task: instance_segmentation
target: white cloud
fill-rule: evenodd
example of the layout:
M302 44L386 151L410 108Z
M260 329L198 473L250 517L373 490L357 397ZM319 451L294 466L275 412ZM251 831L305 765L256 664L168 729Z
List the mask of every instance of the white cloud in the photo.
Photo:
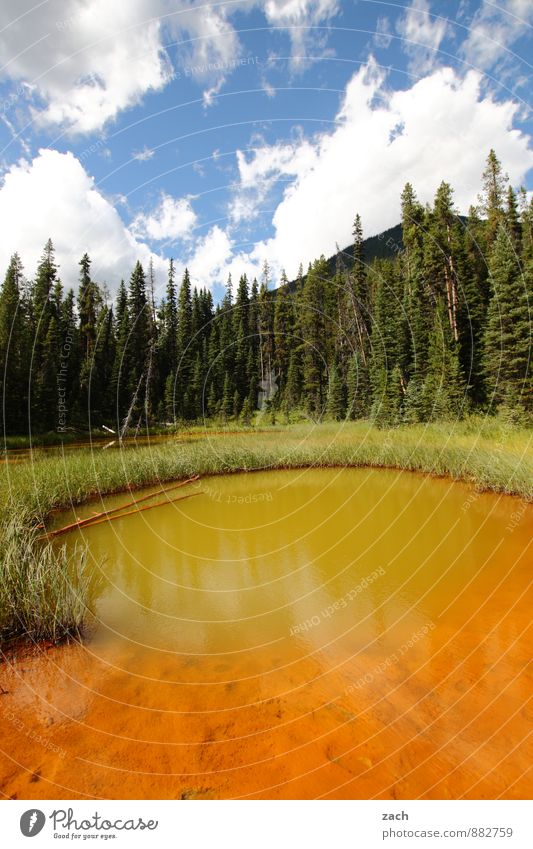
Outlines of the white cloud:
M197 218L188 198L174 198L164 192L157 207L151 213L141 213L136 216L131 225L131 231L137 236L157 241L171 240L189 238L196 224Z
M242 151L237 151L237 163L239 174L239 183L230 204L229 215L234 224L255 218L274 184L280 179L288 177L302 177L313 165L316 158L316 151L312 144L305 140L291 143L284 143L272 146L265 145L257 148L248 159Z
M335 16L339 10L338 0L267 0L263 7L264 13L268 22L274 26L285 28L289 35L291 41L292 67L297 70L306 67L308 60L326 53L326 36L323 32L313 31L313 27L321 26Z
M68 286L76 286L79 272L78 262L86 250L93 260L93 276L101 282L107 282L111 290L115 289L121 277L128 277L137 258L146 264L151 256L147 245L137 240L124 224L115 208L98 189L79 161L71 154L43 148L32 161L21 160L6 172L0 191L0 217L3 223L3 236L0 246L0 266L6 269L11 252L19 251L28 277L32 277L46 241L50 236L54 243L62 281ZM159 257L153 256L156 270L164 270L164 263Z
M3 32L0 48L1 75L15 81L22 81L31 87L34 100L32 115L39 125L58 126L72 134L97 132L122 111L139 103L148 92L161 90L173 77L173 69L164 44L165 32L178 41L178 58L187 75L209 85L206 102L212 101L214 90L222 85L241 51L238 36L227 17L235 8L211 8L199 0L133 0L121 3L101 0L54 0L36 5L30 0L2 0L0 7L0 28ZM246 1L241 4L244 9L253 7L255 3Z
M261 84L263 90L269 99L273 99L276 95L276 89L269 82L266 78L263 78Z
M227 10L222 6L213 8L203 3L178 3L179 13L167 20L170 31L179 39L186 41L178 47L179 73L189 77L194 77L198 82L207 86L203 93L204 106L211 106L231 71L237 66L237 61L241 54L241 46L236 32L226 16L236 9L230 6ZM243 7L250 5L243 2Z
M273 181L281 175L295 175L273 215L274 236L256 246L250 258L255 262L265 255L275 268L286 267L289 276L294 276L300 262L306 263L323 253L329 256L335 252L337 241L342 247L351 242L351 229L355 212L361 213L366 235L372 235L398 223L400 215L399 198L405 182L412 182L422 202L431 201L441 180L447 179L454 188L457 205L462 212L476 201L485 157L491 147L495 148L514 185L520 183L533 163L533 153L528 147L528 138L511 126L519 106L512 102L497 102L481 92L482 75L472 70L462 79L451 68L443 68L424 78L405 91L387 92L384 77L371 62L369 69L358 71L348 84L343 102L336 118L336 128L313 139L291 144L264 145L248 161L241 152L238 158L241 196L253 199L254 181ZM266 196L256 192L258 205L268 203Z
M183 262L183 266L187 265L191 276L192 285L210 287L217 282L225 282L228 272L227 265L231 261L233 245L227 233L215 224L206 235L197 242L194 252Z
M147 161L153 158L154 154L154 150L149 148L146 145L142 150L133 152L131 157L135 160L142 162Z
M102 0L92 0L82 3L77 0L63 0L35 5L28 0L3 0L0 9L0 26L5 27L0 47L0 62L4 67L3 73L13 79L26 81L32 85L42 108L33 108L34 119L40 124L61 126L74 133L84 133L99 130L120 111L137 103L147 91L161 89L171 79L171 67L161 42L160 22L152 19L159 4L149 0L117 4Z
M389 47L392 40L392 34L389 19L385 16L381 16L377 18L376 31L373 37L373 42L377 47L385 49Z
M437 61L440 44L448 32L448 25L446 19L431 14L429 0L411 0L411 4L406 10L405 15L400 18L396 26L398 32L403 38L402 46L405 53L410 57L409 69L412 73L420 75L432 69Z
M461 45L460 52L470 63L476 67L487 70L501 59L515 59L510 49L516 40L525 35L533 24L533 5L531 0L499 0L498 4L488 3L482 3L474 16L470 25L469 35Z
M139 104L147 93L161 90L176 76L191 77L204 87L204 105L210 106L231 73L242 64L242 45L230 18L236 13L260 9L271 25L285 30L291 39L293 63L297 64L312 46L316 53L324 54L327 34L311 29L327 22L338 11L337 0L268 0L267 4L252 0L210 6L201 0L133 0L121 3L104 0L54 0L35 4L30 0L2 0L0 7L0 30L4 33L0 45L0 76L24 86L31 97L30 112L38 126L59 127L71 135L98 132L122 111ZM165 45L169 41L177 41L177 68L175 74Z

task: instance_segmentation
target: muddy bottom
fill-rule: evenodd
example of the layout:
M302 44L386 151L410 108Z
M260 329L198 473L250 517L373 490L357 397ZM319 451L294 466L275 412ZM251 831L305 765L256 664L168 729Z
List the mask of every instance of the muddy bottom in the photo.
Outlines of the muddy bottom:
M531 723L530 691L531 532L533 508L517 499L477 494L467 486L406 473L372 470L310 470L261 473L203 480L190 490L202 495L62 537L70 546L82 536L89 542L95 569L103 573L90 639L6 657L0 668L0 789L5 797L32 798L527 798L532 792L526 739ZM132 499L124 495L105 500L108 508ZM75 513L82 517L101 507L90 504Z

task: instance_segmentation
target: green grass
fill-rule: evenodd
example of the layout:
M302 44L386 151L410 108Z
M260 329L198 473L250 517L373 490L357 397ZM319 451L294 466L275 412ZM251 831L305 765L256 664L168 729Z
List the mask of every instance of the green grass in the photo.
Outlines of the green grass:
M82 547L77 546L70 562L67 556L66 547L54 550L50 544L42 545L38 542L38 532L18 515L13 515L2 522L2 551L0 557L0 643L21 635L32 641L47 639L57 641L69 635L79 635L89 618L88 606L93 579L86 566L86 554Z
M471 482L479 488L516 495L533 501L533 432L495 419L474 418L458 423L444 423L379 430L366 422L291 425L226 434L198 429L186 443L173 440L124 451L80 450L54 457L38 452L34 460L14 465L4 464L1 471L0 520L3 540L0 555L0 632L4 637L19 634L54 637L79 628L87 613L90 581L86 573L83 550L78 550L68 563L64 552L38 542L36 526L46 520L52 510L78 504L92 497L198 474L202 475L270 468L292 468L304 466L364 466L391 467L450 477Z

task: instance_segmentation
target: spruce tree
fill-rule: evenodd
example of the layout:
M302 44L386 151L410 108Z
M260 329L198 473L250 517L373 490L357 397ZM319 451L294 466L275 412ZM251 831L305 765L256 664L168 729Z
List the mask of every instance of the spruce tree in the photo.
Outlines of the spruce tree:
M518 405L530 410L532 406L531 367L531 331L530 302L532 289L531 282L531 267L523 275L513 244L503 222L498 232L490 260L490 279L492 295L488 310L483 359L486 378L488 399L491 406L503 404L512 408Z
M162 312L162 368L161 370L165 380L168 375L174 373L177 367L178 318L175 278L174 260L170 258L169 263L165 302Z
M229 374L226 371L224 378L223 390L221 404L221 413L225 423L231 416L233 412L233 406L234 402L231 379Z
M0 294L0 383L4 434L22 431L25 423L25 403L27 396L28 366L27 322L28 318L22 293L23 281L23 270L19 256L15 253L11 258Z
M517 199L516 194L510 185L507 192L507 200L505 214L505 225L511 241L516 251L518 256L521 251L522 231Z
M482 191L479 198L481 212L486 219L486 226L485 249L489 253L496 239L500 224L505 220L504 207L506 188L508 177L503 174L501 164L492 148L488 156L485 169L482 176Z
M346 411L346 397L345 388L342 381L336 366L333 366L330 373L327 403L327 411L329 416L335 420L339 421L344 419Z
M57 426L58 396L56 382L59 357L59 322L57 314L57 306L53 302L54 290L58 279L54 248L50 238L46 244L37 271L32 292L33 342L30 387L31 413L31 428L37 430L49 430Z
M302 382L300 355L299 348L291 352L287 376L286 384L284 389L282 406L288 417L291 411L297 409L301 402Z
M465 386L460 365L458 346L449 323L448 309L443 300L439 299L435 312L434 322L429 342L428 369L424 383L421 401L421 420L454 420L463 416L465 405Z
M293 332L294 319L292 297L288 290L288 281L284 271L280 280L280 286L276 294L273 325L274 335L274 360L276 372L279 376L278 381L279 389L282 394L286 384L291 351L294 343Z
M325 281L328 273L325 259L323 255L309 270L305 280L304 288L300 302L301 315L300 326L303 339L303 387L307 411L313 419L317 420L321 417L326 400L327 388L327 381L326 370L327 358L326 317L324 312L325 292Z

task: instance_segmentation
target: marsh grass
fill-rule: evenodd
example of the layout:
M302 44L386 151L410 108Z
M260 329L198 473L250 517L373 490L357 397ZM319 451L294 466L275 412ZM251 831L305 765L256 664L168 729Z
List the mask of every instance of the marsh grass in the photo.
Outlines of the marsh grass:
M24 637L32 641L47 639L58 641L68 636L80 635L89 615L88 605L91 598L94 579L87 567L87 555L83 546L77 545L68 557L66 547L53 548L50 544L39 542L37 528L27 527L20 515L12 515L3 519L1 530L2 536L2 547L0 553L0 642L17 637Z
M123 451L104 451L99 447L52 456L37 453L32 461L2 468L0 508L3 541L0 559L0 633L27 633L35 637L56 637L80 628L89 607L91 581L87 573L85 552L79 550L68 558L65 550L37 542L39 524L47 522L53 509L72 507L88 499L193 476L279 468L348 466L373 466L415 471L466 481L481 489L521 496L524 500L533 500L533 455L531 449L533 431L496 419L475 418L464 421L378 430L367 422L304 424L228 433L198 430L187 442L170 440Z

